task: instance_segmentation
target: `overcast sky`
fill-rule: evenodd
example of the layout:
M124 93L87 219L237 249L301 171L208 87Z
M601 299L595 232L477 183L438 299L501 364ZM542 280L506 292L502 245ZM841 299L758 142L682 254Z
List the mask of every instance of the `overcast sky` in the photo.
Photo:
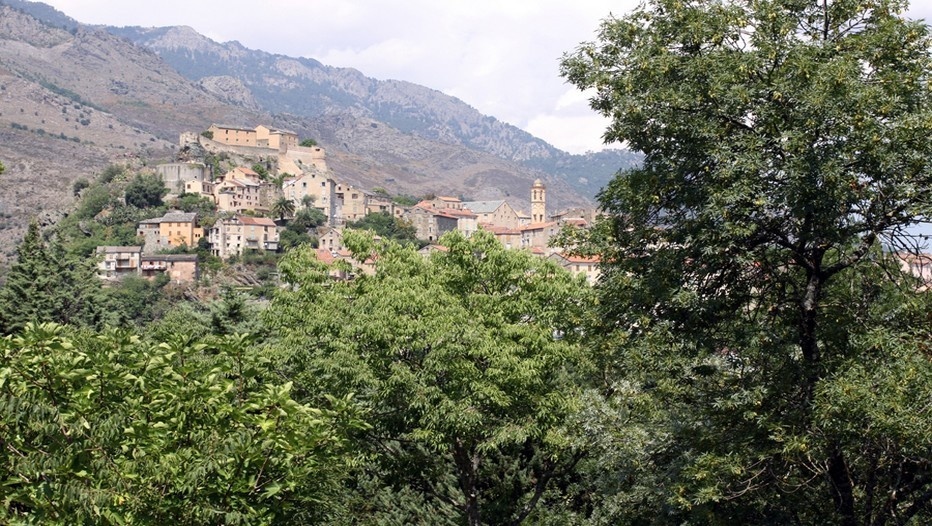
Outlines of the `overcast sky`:
M356 68L369 77L410 81L454 95L482 112L524 129L562 149L574 153L603 149L601 135L607 123L588 109L586 97L559 77L558 62L563 53L572 51L580 42L593 40L600 21L611 13L621 16L639 3L635 0L279 0L272 2L231 0L43 0L78 21L89 24L156 26L186 25L219 42L235 40L250 48L288 55L313 58L331 66ZM932 1L914 1L911 17L931 19Z

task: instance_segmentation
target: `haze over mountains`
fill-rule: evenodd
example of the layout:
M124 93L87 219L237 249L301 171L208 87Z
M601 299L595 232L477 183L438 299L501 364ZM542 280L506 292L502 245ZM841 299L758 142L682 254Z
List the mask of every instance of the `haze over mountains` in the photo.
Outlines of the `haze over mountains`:
M0 0L0 155L8 169L0 184L0 213L9 218L0 236L4 253L12 247L3 237L39 208L68 206L71 182L115 161L170 161L179 131L205 129L212 122L253 125L264 122L296 131L303 137L314 137L328 152L328 162L336 177L368 188L380 186L393 193L448 193L474 199L508 198L523 203L531 180L542 177L551 189L554 208L586 203L615 172L637 160L630 152L614 150L585 155L570 155L517 128L484 115L457 98L405 81L376 81L353 69L330 67L311 59L288 57L245 48L236 42L217 43L186 27L122 28L85 26L47 5L17 0Z

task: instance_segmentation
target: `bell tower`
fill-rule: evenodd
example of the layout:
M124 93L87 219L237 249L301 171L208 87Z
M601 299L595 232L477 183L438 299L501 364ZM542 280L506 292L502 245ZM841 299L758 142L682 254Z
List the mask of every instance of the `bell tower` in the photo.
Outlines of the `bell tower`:
M531 188L531 223L542 223L546 221L546 187L540 179L536 179Z

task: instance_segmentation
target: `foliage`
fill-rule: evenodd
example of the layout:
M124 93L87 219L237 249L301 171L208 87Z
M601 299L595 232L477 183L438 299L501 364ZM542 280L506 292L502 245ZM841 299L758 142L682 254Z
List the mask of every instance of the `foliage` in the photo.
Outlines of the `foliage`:
M284 373L295 381L297 395L316 404L321 392L339 397L352 392L372 411L373 432L363 438L374 461L360 477L378 477L385 488L401 484L427 503L427 510L453 509L461 522L520 522L532 513L552 478L572 466L579 456L566 443L563 421L574 408L576 390L569 373L582 359L574 332L589 289L556 266L522 251L507 251L492 235L481 232L468 239L455 232L441 240L450 250L424 258L412 247L389 242L378 244L360 233L346 232L343 239L359 260L376 252L377 273L348 282L329 282L326 266L316 260L311 250L299 248L287 253L279 267L284 281L292 286L278 292L265 318L272 332L283 336L277 347ZM381 510L347 510L361 514L401 513L405 503L396 499ZM380 498L392 500L392 496L378 491Z
M80 178L75 181L72 188L74 196L79 196L82 190L86 189L86 188L90 187L90 182L85 178Z
M315 248L317 243L316 238L308 234L306 230L300 231L290 228L286 228L280 232L279 241L279 245L283 251L287 251L298 246L306 244Z
M260 163L256 163L252 165L252 170L258 174L260 178L264 180L268 178L269 174L268 170L265 164Z
M209 130L204 130L206 131L201 132L201 136L211 140L215 137L213 131Z
M581 89L594 88L593 107L612 120L605 140L624 142L645 155L642 166L620 174L599 196L607 218L598 226L588 250L603 254L602 329L590 345L605 350L604 404L629 416L637 404L650 406L649 419L617 418L627 429L606 428L618 435L646 436L643 450L615 459L627 482L612 481L615 516L619 522L798 523L881 524L928 520L932 470L913 445L917 429L900 417L888 418L884 441L850 432L877 416L859 400L873 381L876 408L895 408L905 394L888 386L909 376L892 356L916 356L918 324L894 322L903 306L917 302L912 286L880 248L910 245L907 228L929 216L932 112L929 107L930 39L927 26L899 18L902 1L796 2L787 0L699 2L647 1L627 17L605 20L597 43L584 45L563 61L563 74ZM874 345L865 325L901 344L897 347ZM869 375L857 368L859 362L877 366Z
M171 208L179 210L189 213L197 213L199 221L203 225L203 220L205 216L215 216L217 209L216 205L210 197L201 194L183 193L171 201Z
M163 287L168 283L168 276L163 274L160 281L155 281L137 276L127 276L105 290L108 309L110 313L109 321L113 326L142 328L159 317L168 306L168 301L163 299Z
M139 174L135 176L125 189L125 200L128 205L140 208L161 207L163 203L162 199L169 191L160 177L154 174L146 175Z
M104 302L94 265L94 261L68 255L57 238L47 243L43 238L37 223L32 221L22 242L17 250L17 261L11 268L0 291L0 329L4 335L20 329L30 322L55 322L91 327L100 326L105 320Z
M98 183L102 185L108 184L119 178L122 178L126 172L126 167L119 165L109 165L98 177Z
M397 195L392 198L393 202L402 206L409 207L416 205L421 200L414 196L408 195L401 194L403 195Z
M347 222L346 227L350 229L368 230L381 237L401 242L409 242L414 243L417 241L416 234L416 229L412 223L404 219L398 218L387 212L373 212L358 220Z
M317 146L317 141L311 138L306 138L301 141L299 145L303 147L310 147Z
M329 410L319 410L297 402L291 397L291 384L278 382L245 334L201 341L178 338L149 345L127 331L111 331L100 334L77 333L53 324L29 325L18 335L0 340L0 431L4 445L0 453L4 480L0 488L3 503L0 516L5 523L80 524L309 524L325 517L345 468L343 434L361 425L348 400L330 400Z
M294 202L289 198L282 196L273 203L270 211L275 215L279 216L279 221L284 221L284 217L294 215L296 208Z
M1 176L4 172L5 171L5 167L1 161L0 164L0 174Z
M118 199L111 193L111 189L104 185L92 185L83 192L80 202L75 212L75 216L79 219L92 219L105 209L116 204Z

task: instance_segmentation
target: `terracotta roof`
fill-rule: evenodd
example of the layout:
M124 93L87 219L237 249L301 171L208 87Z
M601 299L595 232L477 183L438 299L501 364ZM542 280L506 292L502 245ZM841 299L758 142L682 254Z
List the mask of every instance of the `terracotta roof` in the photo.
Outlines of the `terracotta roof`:
M318 260L326 264L332 264L336 261L334 257L329 250L318 248L316 251L316 256Z
M450 202L460 202L460 199L455 197L445 196L437 196L437 199L441 201Z
M546 228L558 224L552 221L551 222L539 223L532 224L521 227L520 229L522 232L532 230L537 230Z
M502 226L499 226L487 223L483 223L479 226L484 230L490 232L496 235L511 234L515 235L520 233L520 231L510 228Z
M257 217L251 216L239 215L236 216L239 221L245 225L260 226L270 226L275 227L276 225L272 219L265 217Z

